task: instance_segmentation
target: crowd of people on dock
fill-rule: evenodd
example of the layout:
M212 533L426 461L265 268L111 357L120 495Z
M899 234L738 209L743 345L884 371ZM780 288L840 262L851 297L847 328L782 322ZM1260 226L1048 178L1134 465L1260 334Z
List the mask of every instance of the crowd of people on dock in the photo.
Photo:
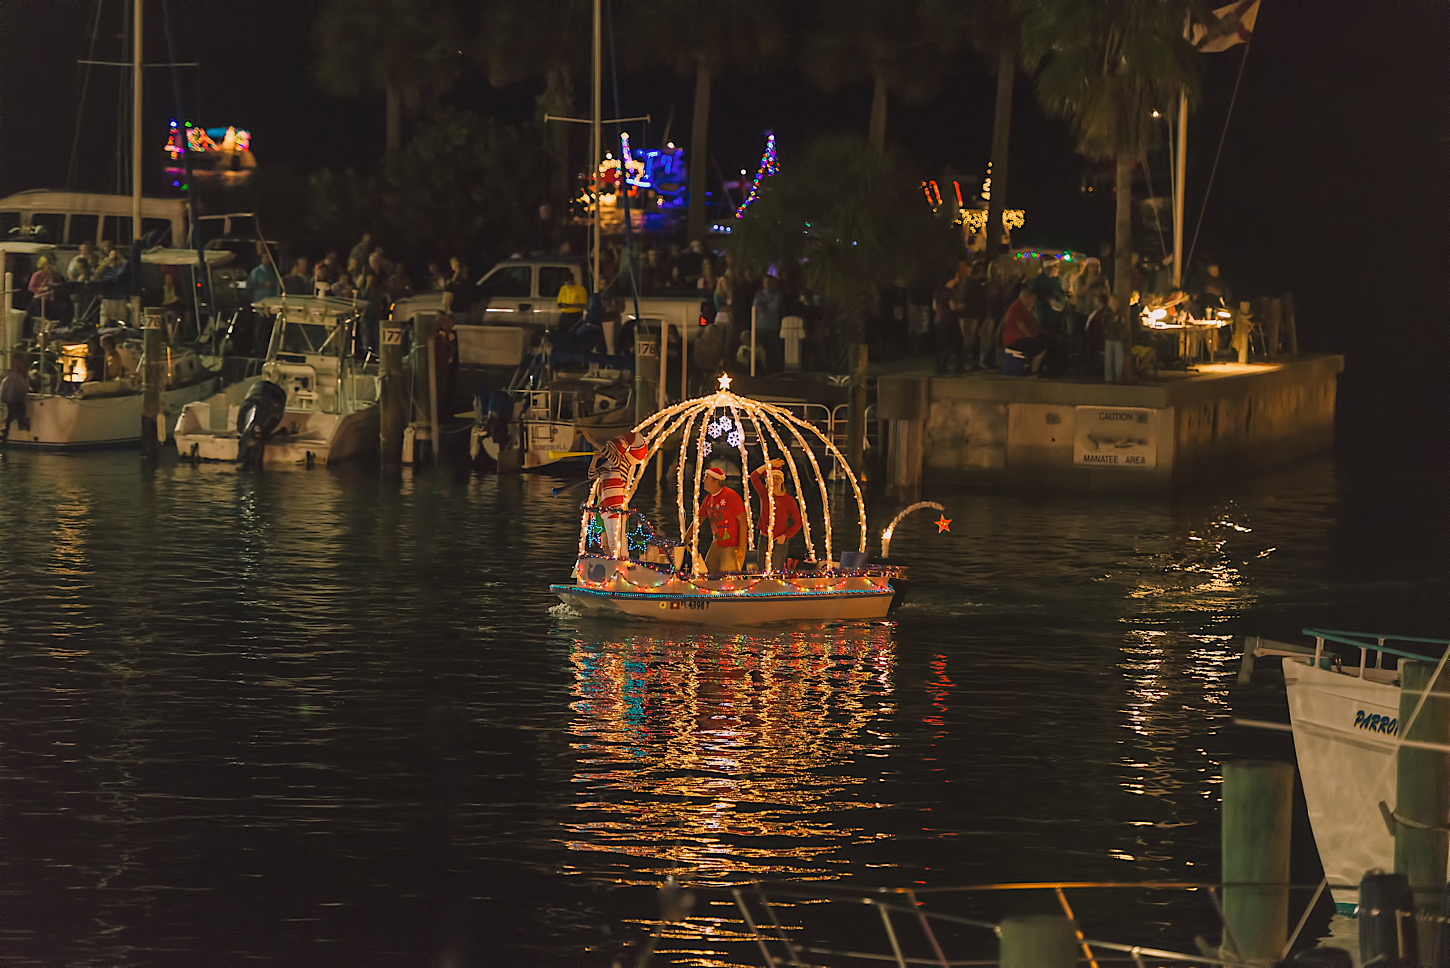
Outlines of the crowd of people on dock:
M1217 264L1206 262L1185 289L1156 276L1160 266L1134 259L1128 295L1114 293L1100 257L1075 258L1070 254L1007 254L990 261L976 255L959 260L952 275L933 289L928 306L924 291L907 293L912 344L919 347L923 335L929 333L937 374L964 373L984 367L1044 376L1101 374L1107 383L1131 382L1156 372L1160 354L1159 341L1139 324L1144 308L1166 308L1182 319L1199 319L1228 308L1229 293ZM1211 355L1218 350L1216 333L1192 351Z

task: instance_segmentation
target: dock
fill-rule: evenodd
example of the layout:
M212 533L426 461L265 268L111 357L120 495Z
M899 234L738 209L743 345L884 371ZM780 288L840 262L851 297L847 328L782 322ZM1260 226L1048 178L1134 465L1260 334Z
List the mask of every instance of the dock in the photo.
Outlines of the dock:
M1338 374L1345 368L1342 355L1326 354L1252 363L1204 363L1187 370L1163 370L1155 379L1133 384L1110 384L1085 378L1044 379L982 372L945 376L887 365L877 373L877 416L887 427L887 478L892 485L910 488L923 478L947 474L967 482L1069 490L1164 491L1291 460L1330 448L1333 438Z

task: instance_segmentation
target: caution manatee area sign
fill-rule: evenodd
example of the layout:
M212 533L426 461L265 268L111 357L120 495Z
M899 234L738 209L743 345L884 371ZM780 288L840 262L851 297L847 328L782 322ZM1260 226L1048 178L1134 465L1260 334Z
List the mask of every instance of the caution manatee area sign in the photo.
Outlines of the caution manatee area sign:
M1078 406L1075 414L1074 464L1080 466L1151 470L1157 467L1157 438L1159 411L1147 408L1129 408Z

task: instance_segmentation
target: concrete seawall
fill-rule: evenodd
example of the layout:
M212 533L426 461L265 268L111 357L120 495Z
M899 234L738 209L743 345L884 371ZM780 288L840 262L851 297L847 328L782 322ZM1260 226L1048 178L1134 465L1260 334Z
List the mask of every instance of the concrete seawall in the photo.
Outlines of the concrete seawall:
M1332 442L1338 374L1343 370L1343 356L1329 355L1260 364L1207 364L1187 373L1166 373L1154 382L1126 385L1010 377L993 374L947 377L904 374L879 377L878 416L890 422L888 433L911 434L919 427L923 435L920 448L897 448L900 454L919 451L925 477L946 473L969 481L1078 489L1150 491L1206 480L1328 449ZM920 417L924 389L925 420Z

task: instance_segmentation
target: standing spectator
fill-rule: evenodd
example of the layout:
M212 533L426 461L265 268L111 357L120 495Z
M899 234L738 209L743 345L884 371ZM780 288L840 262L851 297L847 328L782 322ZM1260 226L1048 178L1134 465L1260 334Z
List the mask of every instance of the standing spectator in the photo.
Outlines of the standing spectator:
M128 317L127 299L130 280L129 264L119 249L113 248L98 274L98 279L102 301L102 325L125 325Z
M50 260L47 256L40 256L36 263L37 267L29 281L28 288L32 298L30 313L44 319L54 318L54 304L57 294L57 286L62 282L57 272L52 268Z
M973 370L988 365L983 351L987 341L982 337L982 331L986 328L987 302L984 267L979 261L966 264L958 263L958 274L961 279L955 296L962 341L962 365L964 370Z
M398 262L393 268L387 282L388 297L391 302L396 302L413 294L414 290L411 280L402 262Z
M313 274L310 269L309 260L303 256L298 256L295 261L291 270L283 282L284 291L289 295L302 296L310 296L314 294Z
M1100 315L1104 340L1104 379L1110 383L1126 383L1129 372L1125 363L1131 338L1131 327L1129 318L1121 310L1121 300L1115 295L1106 295L1104 307Z
M248 278L248 286L251 301L255 303L278 294L278 281L276 269L266 242L259 240L254 244L259 262L250 272Z
M67 268L67 279L72 282L79 283L90 283L96 268L96 261L92 244L88 241L82 241L79 246L78 254L71 260Z
M455 256L450 259L450 275L445 285L445 291L451 294L450 309L456 321L468 322L472 311L478 299L477 287L471 279L468 267L459 257Z
M962 360L961 331L956 300L956 292L961 283L962 264L959 264L952 276L939 286L933 300L935 348L935 372L941 376L952 370L959 373L963 371Z
M25 371L25 356L16 352L11 358L10 367L0 385L0 402L6 406L6 417L3 429L0 429L0 444L7 442L11 424L16 422L22 432L29 430L27 406L29 386Z
M1043 260L1042 270L1029 283L1037 297L1035 315L1040 322L1044 332L1050 336L1057 337L1064 335L1064 310L1066 309L1067 299L1060 276L1061 264L1056 258Z
M782 298L777 277L768 274L763 280L762 287L754 296L753 305L756 347L763 348L766 362L765 374L780 372L783 365L783 346L781 340L781 320Z
M370 233L365 231L356 245L349 252L349 263L356 261L360 271L367 264L369 257L372 253L372 237Z
M558 314L558 322L557 327L560 332L567 333L573 332L582 320L590 295L584 286L571 276L561 286L556 296L556 307Z

